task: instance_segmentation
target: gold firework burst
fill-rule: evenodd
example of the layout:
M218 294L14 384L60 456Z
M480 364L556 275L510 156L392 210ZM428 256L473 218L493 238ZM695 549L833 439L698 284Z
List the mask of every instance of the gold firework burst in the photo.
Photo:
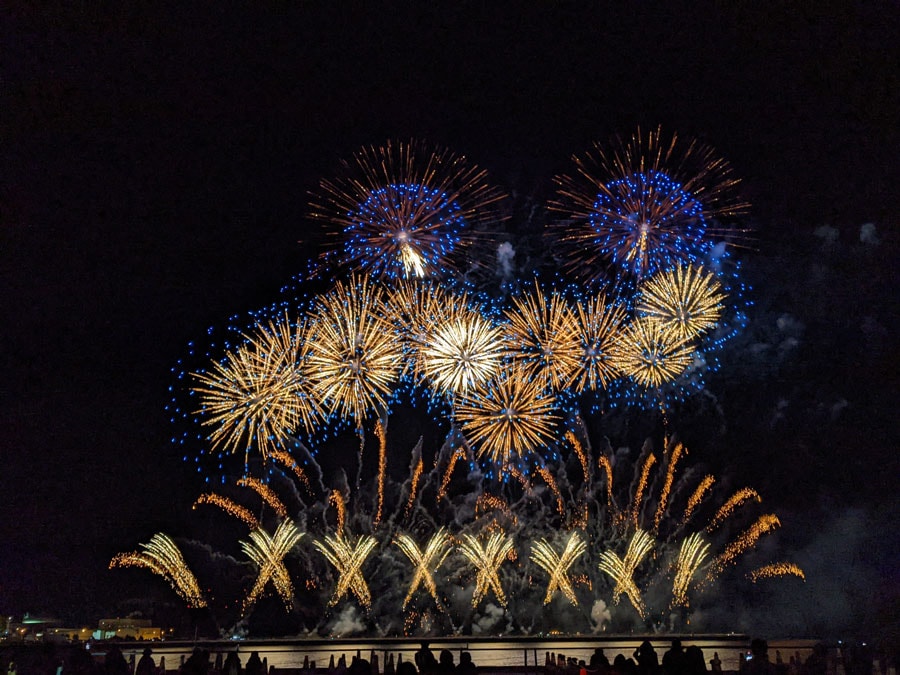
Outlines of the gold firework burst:
M213 427L209 439L213 447L231 453L243 450L246 456L253 446L266 458L287 437L302 430L313 431L321 410L312 391L312 385L303 372L303 365L308 354L308 344L304 324L292 325L286 314L276 322L258 326L241 347L227 354L223 360L213 363L210 370L192 374L196 384L193 389L199 396L203 425Z
M546 444L553 436L553 426L558 418L554 410L554 397L545 393L539 380L531 377L520 367L510 367L483 389L460 397L455 407L455 416L470 444L478 448L479 457L486 456L499 466L508 465L513 455L523 456L528 452Z
M722 290L722 286L712 273L706 273L700 265L679 266L671 270L654 275L640 287L640 300L637 307L638 314L659 322L665 331L671 331L677 339L690 340L715 327L723 313L726 295Z
M353 546L343 536L327 536L321 541L315 541L314 545L336 569L339 576L334 592L328 604L334 606L349 593L353 594L364 608L368 609L371 604L371 594L362 572L362 566L377 544L373 537L367 535L359 538Z
M284 564L284 558L304 535L291 520L283 520L271 536L261 528L250 532L250 541L241 541L241 547L244 552L259 568L257 579L244 600L243 607L245 615L262 594L267 584L271 581L276 591L288 609L293 605L293 585L289 574Z
M248 487L257 493L273 510L280 518L287 518L287 508L270 487L262 482L258 479L250 476L246 476L237 480L236 485L240 487Z
M248 509L228 498L214 493L203 493L195 501L192 507L194 510L198 505L209 504L217 506L230 515L242 521L252 530L259 528L260 524L259 522Z
M577 333L581 351L579 368L575 374L575 387L577 391L603 389L620 374L615 365L613 357L614 348L621 335L626 316L624 308L619 303L608 303L605 294L601 293L576 304Z
M549 575L549 580L543 604L550 604L554 594L558 589L574 606L578 604L569 574L570 569L588 547L577 532L572 532L569 537L562 553L558 554L544 538L533 544L531 559Z
M611 361L616 368L642 386L648 388L656 388L673 381L687 369L692 359L692 349L690 343L666 330L656 321L643 318L639 318L626 326L621 339L615 344Z
M538 377L552 389L561 390L569 386L581 364L582 350L579 341L579 327L575 313L561 295L554 291L550 292L549 302L536 280L533 291L513 298L513 307L505 312L509 323L507 329L509 342L516 348L515 357L523 363L526 374Z
M499 577L499 569L502 564L514 551L512 540L505 532L500 531L490 535L486 543L482 544L479 539L471 535L463 534L459 546L459 550L476 569L476 582L471 603L473 608L477 608L481 601L489 591L493 590L497 601L506 608L506 598Z
M754 502L759 503L763 500L757 491L751 488L742 488L733 494L717 511L705 529L707 533L711 533L727 520L736 509L747 502Z
M645 531L637 529L628 545L624 558L620 558L617 554L611 551L604 551L600 556L599 568L611 577L615 583L613 591L613 601L617 605L621 595L625 594L641 617L645 616L645 605L640 592L634 580L634 574L638 566L652 549L654 544L653 538Z
M395 543L407 557L414 566L415 572L402 605L404 610L418 588L423 585L434 601L439 610L443 610L434 577L438 569L443 563L450 551L450 536L444 528L440 528L428 541L424 550L420 549L413 538L407 534L401 534L395 539Z
M402 352L390 324L383 316L384 294L380 287L373 285L366 277L351 279L349 283L338 282L332 291L319 298L313 311L309 334L309 356L307 360L307 371L313 383L313 394L328 404L330 413L337 411L342 418L353 418L360 429L367 414L374 408L384 408L393 382L397 379Z
M760 517L746 530L726 546L726 550L714 559L706 578L711 581L715 576L719 574L740 555L754 546L761 536L770 532L780 526L780 521L775 514L767 514Z
M671 606L677 606L688 607L688 591L692 580L708 554L710 546L704 541L699 533L694 533L683 541L676 560L672 591L673 596Z
M748 577L754 584L761 579L774 578L784 576L796 576L805 582L806 578L804 571L800 567L793 563L787 562L777 562L756 569L749 573Z
M110 570L117 567L143 567L166 579L179 596L191 607L199 608L206 607L207 604L194 575L188 567L181 552L172 539L163 533L158 533L152 536L149 543L141 545L143 552L121 553L113 557L109 565Z

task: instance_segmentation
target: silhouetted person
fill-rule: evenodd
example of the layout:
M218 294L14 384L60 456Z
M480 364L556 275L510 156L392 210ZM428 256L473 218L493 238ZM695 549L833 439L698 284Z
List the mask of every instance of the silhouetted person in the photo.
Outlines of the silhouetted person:
M396 670L396 675L418 675L417 669L413 663L408 661L398 662Z
M185 675L206 675L210 666L209 659L210 655L209 651L195 647L190 657L185 662L181 668L181 672Z
M627 675L628 671L627 661L624 655L620 653L614 657L612 665L612 670L618 675Z
M598 669L608 670L610 666L609 660L604 653L603 648L597 647L591 656L588 665L591 670L600 670Z
M814 646L811 654L807 659L804 665L804 671L805 675L825 675L827 667L827 656L826 647L820 643Z
M456 669L452 652L446 649L440 651L437 673L438 671L439 675L453 675Z
M239 657L236 651L230 651L227 655L224 661L222 673L225 675L240 675L241 666Z
M143 649L143 653L136 666L135 675L157 675L156 665L152 655L152 651L150 647Z
M473 662L471 654L467 651L463 651L460 655L460 661L456 668L456 672L460 675L475 675L477 672L477 668Z
M636 659L640 675L656 675L659 669L659 662L657 653L651 643L646 639L634 652L634 658Z
M112 645L106 654L104 663L106 675L129 675L128 664L121 651L117 645Z
M707 671L705 659L700 646L692 645L686 648L685 655L685 671L686 675L705 675Z
M662 667L667 675L685 675L685 656L680 639L674 638L671 642L671 646L669 650L664 653L662 661Z
M722 672L721 660L717 652L714 652L713 659L710 660L710 668L712 672L717 673Z
M265 675L262 662L257 651L253 651L245 666L245 671L246 675Z
M429 647L429 643L423 641L420 648L415 654L415 663L420 673L424 675L434 675L437 671L438 663L433 653Z
M372 675L372 668L369 660L361 658L354 658L348 670L348 675Z
M760 638L756 638L751 641L751 651L748 657L745 667L742 672L746 675L775 675L775 666L768 661L768 646L766 641Z

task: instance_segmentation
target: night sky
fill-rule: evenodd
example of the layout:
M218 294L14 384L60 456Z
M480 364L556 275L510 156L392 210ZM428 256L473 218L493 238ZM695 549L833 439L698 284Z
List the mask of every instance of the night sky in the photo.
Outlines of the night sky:
M596 140L655 126L700 138L730 160L753 207L754 248L741 254L757 300L747 339L735 347L734 363L709 383L726 420L715 434L696 433L697 455L721 472L749 477L783 518L779 546L842 572L853 611L818 630L857 630L882 624L883 598L900 598L897 479L898 187L900 179L900 11L896 2L771 2L763 12L753 3L251 3L240 9L177 3L49 3L42 8L0 8L0 243L0 613L52 615L74 623L116 613L143 573L106 569L109 559L157 532L184 533L199 486L171 444L166 412L171 368L191 341L233 313L265 306L318 249L320 227L307 220L308 193L358 147L392 138L424 138L464 153L510 193L542 201L552 195L551 178ZM778 356L763 362L750 360L752 343L768 339ZM864 223L874 223L874 238L859 240ZM833 536L839 545L817 543L816 533Z

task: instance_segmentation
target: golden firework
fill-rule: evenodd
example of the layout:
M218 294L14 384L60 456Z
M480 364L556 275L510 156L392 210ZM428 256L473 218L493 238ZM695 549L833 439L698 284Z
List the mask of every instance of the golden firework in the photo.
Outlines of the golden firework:
M531 559L550 576L543 604L549 604L557 590L561 591L564 595L576 607L578 603L569 576L569 570L577 560L586 550L587 546L577 532L572 532L567 541L562 554L558 554L544 538L533 544Z
M676 444L668 458L667 467L664 482L660 494L654 518L654 532L658 531L660 523L665 512L669 496L674 479L674 474L677 463L685 450L681 443Z
M507 328L509 342L516 348L515 358L522 362L526 374L539 378L551 388L561 390L569 386L581 364L582 350L579 339L579 326L575 313L559 293L551 290L549 302L536 280L533 291L513 298L513 307L505 313L509 322Z
M582 444L572 431L567 431L565 434L565 438L571 443L580 462L582 470L583 482L588 483L590 479L590 462Z
M287 314L276 322L258 326L241 347L227 354L223 360L213 363L210 370L192 374L198 385L192 388L199 396L203 425L213 427L209 439L213 447L231 453L243 450L246 457L253 446L266 458L286 438L302 429L312 432L321 412L310 381L303 372L303 365L308 355L308 342L303 324L292 326Z
M197 506L204 504L211 504L217 506L230 515L237 518L245 523L252 530L259 528L260 524L259 522L248 509L238 504L229 498L213 493L203 493L195 501L192 508L196 509Z
M536 467L536 472L542 478L556 498L557 513L561 516L565 515L565 504L557 483L552 473L547 466L541 466Z
M342 494L339 490L335 489L330 494L328 500L329 504L333 504L336 512L336 531L338 536L342 536L346 518L346 507L344 498Z
M757 491L751 488L742 488L733 494L717 511L705 529L708 534L715 530L733 513L736 508L749 501L759 503L762 501L760 496Z
M727 297L714 274L706 273L700 265L678 266L671 270L656 274L640 287L640 300L637 307L638 314L659 322L665 331L671 331L676 338L690 340L715 327L724 310L723 300Z
M688 592L690 584L696 573L708 555L710 545L704 541L699 533L693 533L682 542L675 564L675 571L672 590L672 606L688 607Z
M271 507L280 518L287 518L287 509L271 488L254 477L246 476L239 479L235 484L240 487L248 487L255 491L263 500L267 504Z
M390 323L382 314L384 295L382 290L364 277L351 279L349 283L338 282L332 291L319 298L313 311L309 334L309 356L307 360L307 371L313 383L313 393L319 400L326 401L331 413L336 412L343 418L353 418L360 429L367 414L374 408L384 409L392 385L399 375L402 352Z
M615 365L613 357L614 348L621 335L626 316L625 310L619 303L608 304L605 293L601 293L576 304L577 334L580 347L580 364L575 376L575 387L577 391L603 389L620 374Z
M373 523L376 527L381 521L384 500L384 487L386 472L386 465L387 461L386 452L386 430L380 419L376 423L375 432L379 442L379 465L377 477L377 493L378 497L376 513L373 519Z
M784 576L796 576L805 582L806 578L804 571L800 567L793 563L787 562L777 562L755 569L747 576L754 583L762 579L774 578Z
M180 550L170 537L163 533L158 533L152 536L149 543L141 545L143 552L121 553L113 557L109 565L110 570L117 567L143 567L166 579L179 596L191 607L200 608L208 606L194 575L187 566Z
M424 471L424 464L422 459L420 456L417 462L413 468L410 478L410 489L405 511L408 516L415 502L419 484Z
M402 606L404 610L419 586L424 585L438 608L442 610L434 577L438 569L446 558L450 551L450 535L441 527L428 541L424 550L420 550L415 541L408 534L401 534L395 539L395 543L413 564L415 568L415 572Z
M631 507L631 515L630 519L633 526L637 528L639 525L639 519L642 501L647 488L650 470L656 461L656 456L651 453L647 455L641 470L640 476L633 499Z
M283 450L276 450L270 453L270 457L280 463L285 467L291 470L299 481L300 481L310 494L312 490L309 479L305 472L288 452Z
M458 461L466 459L466 453L464 448L459 447L451 456L442 477L441 483L436 495L436 501L439 502L447 496L447 492L452 476L453 471Z
M519 367L510 367L484 389L460 397L455 407L455 416L470 444L478 448L479 457L487 456L497 465L506 466L513 455L523 456L528 452L546 444L553 438L553 428L558 418L554 410L555 401L552 395L546 394L539 380L531 377Z
M620 597L624 592L642 619L645 615L645 605L640 592L634 580L634 574L638 566L652 549L654 544L653 538L645 531L637 529L628 545L624 558L620 558L617 554L611 551L605 551L600 554L599 569L611 577L615 583L613 591L613 602L618 605Z
M286 608L290 609L293 603L293 585L289 574L284 564L284 558L303 536L291 520L283 520L271 536L261 528L250 532L250 541L241 541L241 547L244 552L259 568L257 579L244 600L243 609L245 614L254 605L270 581L281 598Z
M328 604L334 606L349 593L353 594L364 608L368 609L371 604L371 594L362 572L362 567L365 561L377 544L374 538L368 535L360 537L353 546L343 536L326 536L322 541L315 541L314 545L336 569L338 573L338 581L333 594Z
M482 544L477 538L471 535L464 534L459 544L459 550L476 569L476 581L471 604L475 609L489 591L493 590L497 601L506 608L506 600L498 574L500 567L505 560L514 553L514 549L512 539L502 531L490 535L486 543Z
M700 503L715 481L714 475L706 475L689 498L681 521L683 525L689 520Z
M692 362L692 348L689 342L664 329L658 322L644 318L639 318L626 326L620 340L615 344L612 355L612 362L615 367L643 387L656 388L672 381L685 371Z
M711 580L720 573L740 555L754 546L761 536L772 531L780 525L780 521L775 514L767 514L760 517L746 530L730 543L726 547L725 551L716 557L713 561L706 579Z

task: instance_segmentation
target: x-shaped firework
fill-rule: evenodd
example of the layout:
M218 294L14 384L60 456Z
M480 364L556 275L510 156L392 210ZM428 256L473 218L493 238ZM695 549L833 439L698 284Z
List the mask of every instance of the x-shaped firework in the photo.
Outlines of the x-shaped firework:
M556 590L560 590L572 604L577 606L578 604L568 572L574 563L586 551L586 544L577 532L572 532L560 556L544 538L533 544L531 558L539 566L549 574L550 578L544 600L545 605L550 603Z
M363 607L367 609L371 606L371 594L361 570L363 564L378 542L373 537L366 535L359 538L354 547L342 536L327 536L321 541L315 541L314 545L337 570L339 575L337 584L332 597L329 602L330 606L336 605L348 592L352 592Z
M256 581L246 597L243 604L245 613L257 600L270 580L287 608L291 608L293 600L293 585L284 563L284 558L303 536L291 520L283 520L272 537L262 529L256 529L249 534L251 541L241 541L242 550L260 567Z
M440 528L427 542L424 551L420 550L415 541L408 534L401 534L396 538L395 543L415 566L414 576L402 606L404 610L415 591L423 584L435 602L439 610L444 611L438 596L437 587L433 576L446 558L450 551L450 537L444 528Z
M620 559L618 555L611 551L604 551L600 556L599 568L614 580L613 599L615 603L619 602L620 596L624 593L629 599L642 618L645 616L645 606L638 588L633 578L636 568L653 547L654 542L652 537L645 531L638 529L634 534L625 553L624 559Z
M463 535L459 546L460 550L476 569L476 583L472 599L472 606L476 607L489 590L493 590L499 603L506 608L506 599L498 575L499 567L503 562L513 551L512 539L505 534L494 533L489 538L484 546L476 537L469 535Z

